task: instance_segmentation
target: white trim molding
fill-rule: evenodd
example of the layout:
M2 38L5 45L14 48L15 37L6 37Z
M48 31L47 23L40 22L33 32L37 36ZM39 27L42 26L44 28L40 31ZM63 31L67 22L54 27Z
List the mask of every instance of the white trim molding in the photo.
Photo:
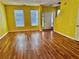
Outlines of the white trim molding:
M6 33L0 37L1 40L5 35L7 35L8 34L8 32Z

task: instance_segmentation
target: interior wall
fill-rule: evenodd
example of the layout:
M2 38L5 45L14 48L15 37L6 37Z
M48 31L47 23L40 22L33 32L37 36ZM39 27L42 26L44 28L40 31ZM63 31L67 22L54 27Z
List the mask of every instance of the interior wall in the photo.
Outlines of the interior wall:
M21 6L11 5L7 5L5 6L6 10L7 17L8 27L10 32L15 31L21 31L25 30L23 31L30 30L40 30L40 24L39 22L39 26L31 26L30 14L30 10L38 10L39 12L39 21L40 19L40 6ZM24 10L24 22L25 26L23 27L18 27L17 29L15 22L14 14L14 10Z
M47 12L54 11L52 12L56 11L56 7L48 6L42 6L42 10L43 12Z
M1 2L0 4L0 37L6 33L8 32L6 19L5 9L3 4Z
M5 8L6 8L7 20L8 24L8 28L10 32L15 31L21 31L19 30L23 31L24 29L24 31L29 30L42 30L42 12L44 12L55 11L55 7L49 7L45 6L47 7L43 6L22 6L10 5L6 5ZM20 28L22 27L18 28L16 26L14 16L14 10L20 10L18 9L23 10L24 10L24 20L25 18L24 22L25 21L24 25L25 23L25 27ZM30 14L30 10L38 10L39 12L39 26L31 26Z
M78 0L71 0L73 1L69 0L61 0L61 5L60 9L61 9L60 15L56 18L54 25L54 29L56 29L53 31L59 32L70 37L75 38L76 27L77 15L77 14Z

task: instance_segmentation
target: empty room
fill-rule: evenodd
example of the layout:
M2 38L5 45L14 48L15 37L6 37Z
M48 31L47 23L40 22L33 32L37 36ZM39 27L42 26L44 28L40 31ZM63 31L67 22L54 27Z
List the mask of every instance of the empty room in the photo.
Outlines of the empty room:
M0 0L0 59L79 59L79 0Z

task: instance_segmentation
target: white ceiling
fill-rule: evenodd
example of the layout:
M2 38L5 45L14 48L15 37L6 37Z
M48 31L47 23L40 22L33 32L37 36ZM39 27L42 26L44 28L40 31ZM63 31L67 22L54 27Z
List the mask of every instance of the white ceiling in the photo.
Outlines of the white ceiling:
M6 4L13 5L57 5L55 6L59 5L57 3L61 0L0 0L2 2Z

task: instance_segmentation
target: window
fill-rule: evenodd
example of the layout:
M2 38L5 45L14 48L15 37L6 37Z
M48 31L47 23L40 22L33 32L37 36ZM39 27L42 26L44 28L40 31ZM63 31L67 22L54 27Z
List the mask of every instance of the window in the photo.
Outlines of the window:
M16 23L16 27L24 27L24 15L23 10L14 10L15 21Z
M38 10L31 10L31 25L34 26L38 26Z

